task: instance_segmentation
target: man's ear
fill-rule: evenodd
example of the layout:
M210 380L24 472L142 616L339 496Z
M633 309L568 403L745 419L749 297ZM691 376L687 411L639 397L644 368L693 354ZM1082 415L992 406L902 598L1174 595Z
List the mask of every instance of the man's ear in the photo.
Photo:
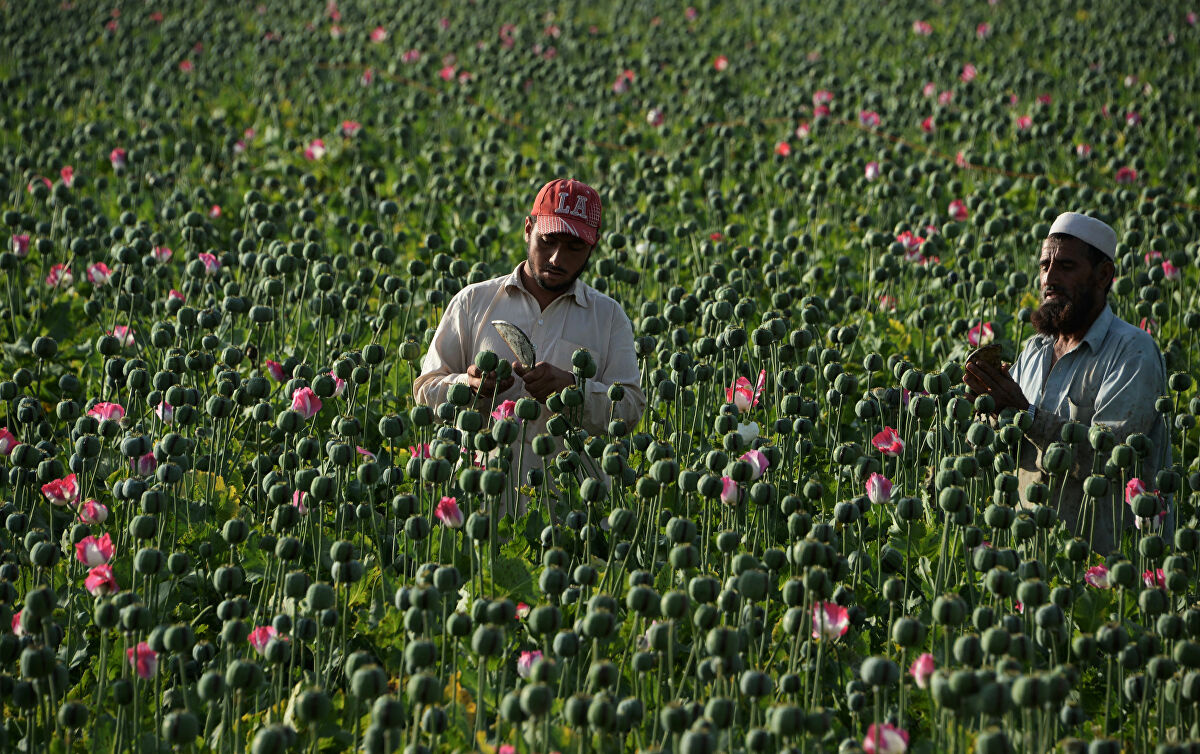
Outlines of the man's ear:
M526 243L528 243L535 224L535 223L531 216L526 216L524 228L524 236Z

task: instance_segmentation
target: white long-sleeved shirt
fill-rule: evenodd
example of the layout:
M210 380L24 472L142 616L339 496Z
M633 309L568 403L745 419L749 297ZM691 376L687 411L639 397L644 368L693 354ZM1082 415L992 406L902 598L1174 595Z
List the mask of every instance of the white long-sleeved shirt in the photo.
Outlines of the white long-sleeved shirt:
M571 355L580 348L588 349L597 364L596 376L583 382L584 401L580 424L591 436L604 433L611 418L621 418L632 428L640 418L646 403L640 384L640 373L634 347L631 321L616 301L578 280L544 309L522 283L519 265L512 273L466 287L451 299L422 361L421 373L413 385L417 403L435 406L445 401L450 384L467 382L466 370L480 351L489 350L514 363L518 359L490 322L501 319L520 327L534 344L536 359L571 372ZM545 432L545 423L550 413L543 405L540 417L526 428L523 455L518 441L513 449L513 466L521 456L520 480L509 478L513 484L524 485L528 470L542 465L530 446L535 435ZM521 378L516 375L513 386L477 409L486 412L503 401L529 397ZM608 388L616 382L626 387L624 397L615 404L608 399Z

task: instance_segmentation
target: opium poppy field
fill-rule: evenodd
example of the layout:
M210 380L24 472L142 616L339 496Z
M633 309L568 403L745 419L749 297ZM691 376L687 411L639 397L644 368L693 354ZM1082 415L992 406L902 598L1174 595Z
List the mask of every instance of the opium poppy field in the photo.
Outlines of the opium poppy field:
M893 2L597 3L97 3L7 2L0 17L0 523L0 750L27 752L672 752L1185 752L1200 738L1200 479L1196 334L1200 327L1200 27L1188 3ZM578 349L567 364L579 383L545 399L500 403L454 388L440 405L417 405L412 384L451 298L466 286L511 273L527 255L522 226L538 187L564 176L595 186L603 203L602 233L581 280L620 303L630 320L641 382L588 395L614 404L637 388L647 397L641 419L581 427L582 387L606 355ZM1118 232L1111 310L1156 339L1168 376L1153 410L1166 422L1169 449L1098 423L1069 422L1043 458L1044 481L1020 486L1016 468L1030 417L969 393L961 380L967 353L991 342L1013 363L1034 331L1041 243L1061 211L1091 213ZM1082 483L1089 508L1129 511L1114 551L1097 552L1065 527L1059 508L1066 482ZM471 354L480 371L503 379L514 369L507 353Z

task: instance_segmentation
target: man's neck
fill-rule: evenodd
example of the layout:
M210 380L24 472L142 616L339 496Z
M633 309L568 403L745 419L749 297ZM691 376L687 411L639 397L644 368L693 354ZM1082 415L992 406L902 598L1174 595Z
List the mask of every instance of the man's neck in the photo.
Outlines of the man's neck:
M1105 303L1102 303L1092 314L1087 323L1079 332L1069 334L1061 333L1056 337L1054 345L1054 361L1081 345L1091 328L1104 310Z
M523 261L519 268L519 275L523 285L526 289L535 299L538 303L541 310L544 311L553 301L567 292L566 290L557 292L547 290L540 286L527 269L527 261Z

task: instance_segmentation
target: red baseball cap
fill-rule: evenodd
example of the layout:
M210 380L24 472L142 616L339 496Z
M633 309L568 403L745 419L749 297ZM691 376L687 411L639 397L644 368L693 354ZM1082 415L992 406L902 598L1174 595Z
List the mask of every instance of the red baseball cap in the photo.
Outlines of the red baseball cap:
M571 179L556 179L544 185L537 195L530 214L539 218L538 223L539 232L546 234L569 233L580 238L590 245L596 244L601 223L601 201L597 192L587 184Z

